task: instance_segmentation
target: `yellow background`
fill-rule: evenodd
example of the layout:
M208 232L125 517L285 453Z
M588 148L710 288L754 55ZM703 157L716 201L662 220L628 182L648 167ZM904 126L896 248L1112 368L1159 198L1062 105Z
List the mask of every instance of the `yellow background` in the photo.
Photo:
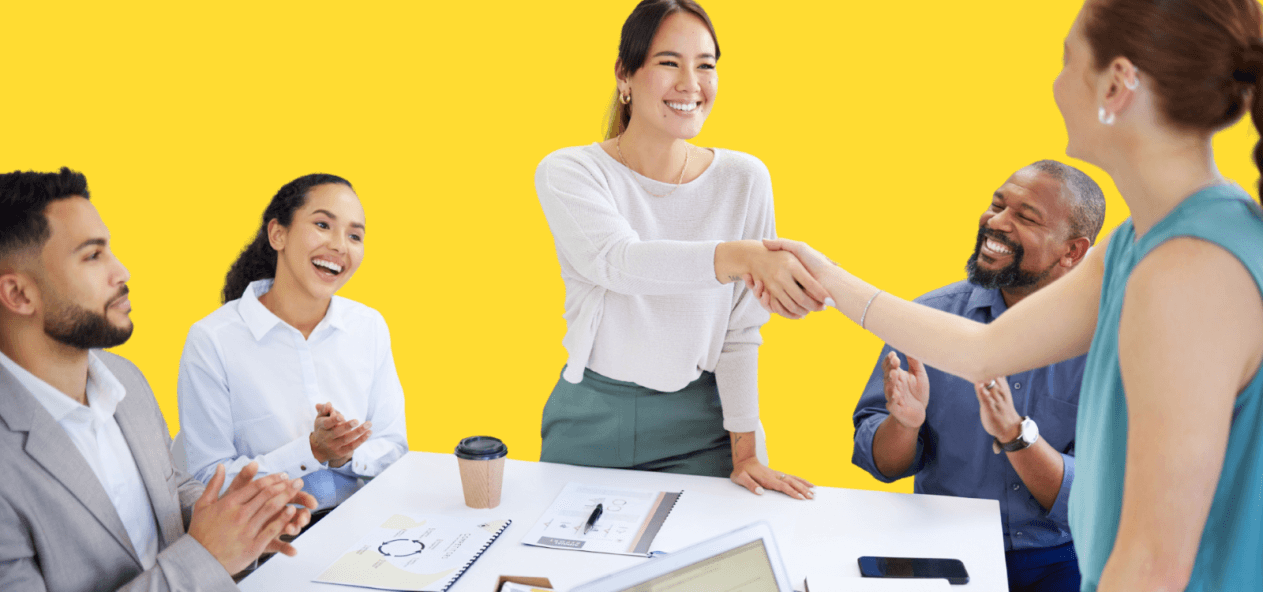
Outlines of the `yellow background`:
M135 336L119 350L147 373L174 433L179 428L175 390L180 352L189 326L216 308L226 268L256 230L263 207L282 184L310 171L340 174L353 182L368 214L367 259L341 295L374 306L387 318L406 395L411 449L446 452L464 435L493 434L507 441L512 459L538 458L540 412L564 362L563 288L550 234L532 188L534 167L550 150L599 140L611 91L619 30L635 1L556 0L549 2L267 3L7 3L2 7L0 169L51 170L64 164L87 173L96 206L115 235L114 250L132 272ZM988 196L1012 171L1040 158L1064 159L1065 132L1050 89L1061 64L1062 41L1080 1L867 2L710 0L705 3L719 34L721 91L698 144L745 151L761 158L773 173L779 234L808 241L863 278L907 299L961 278ZM775 317L765 328L760 367L761 402L773 466L823 485L911 491L911 480L885 487L851 464L851 413L881 345L833 310L795 322ZM1220 135L1216 143L1223 172L1252 191L1258 176L1247 155L1257 136L1247 121ZM1074 161L1101 183L1108 197L1107 230L1126 218L1126 206L1100 170Z

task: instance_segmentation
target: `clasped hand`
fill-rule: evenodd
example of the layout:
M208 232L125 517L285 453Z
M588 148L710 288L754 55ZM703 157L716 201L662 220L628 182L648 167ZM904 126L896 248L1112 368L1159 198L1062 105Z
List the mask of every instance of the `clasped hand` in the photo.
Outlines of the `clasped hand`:
M751 265L751 271L741 277L765 310L792 319L802 319L808 312L823 310L825 302L830 298L830 294L817 279L824 270L834 265L829 259L802 242L780 239L764 239L762 244L767 250L762 266ZM775 271L778 265L785 270L778 275ZM787 278L792 286L786 284Z
M318 462L327 463L332 468L340 467L351 459L355 450L371 436L372 421L367 421L361 425L357 420L348 420L329 403L316 404L317 416L314 421L314 427L309 437L312 453Z

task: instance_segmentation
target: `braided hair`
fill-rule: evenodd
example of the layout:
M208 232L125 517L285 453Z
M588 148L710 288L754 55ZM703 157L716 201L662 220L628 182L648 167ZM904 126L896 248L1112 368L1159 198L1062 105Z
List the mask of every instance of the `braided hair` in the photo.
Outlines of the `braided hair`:
M329 174L310 174L296 179L284 185L274 196L262 215L262 223L253 241L246 246L228 271L221 297L223 303L240 298L247 287L252 281L275 278L278 253L271 246L267 232L269 222L275 219L280 225L288 228L292 222L294 213L306 204L308 191L317 186L334 183L352 187L350 182L338 176Z

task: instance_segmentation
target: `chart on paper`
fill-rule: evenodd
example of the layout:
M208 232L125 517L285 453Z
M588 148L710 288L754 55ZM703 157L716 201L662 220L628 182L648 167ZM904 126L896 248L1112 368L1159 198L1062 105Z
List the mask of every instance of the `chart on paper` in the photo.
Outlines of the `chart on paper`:
M648 555L651 544L682 492L667 492L605 487L571 482L567 484L523 540L523 544L553 548L630 555ZM585 526L599 503L603 510L591 529L584 533Z
M394 514L371 530L314 581L394 590L429 591L446 590L508 525L508 520L483 522L442 516L414 516Z

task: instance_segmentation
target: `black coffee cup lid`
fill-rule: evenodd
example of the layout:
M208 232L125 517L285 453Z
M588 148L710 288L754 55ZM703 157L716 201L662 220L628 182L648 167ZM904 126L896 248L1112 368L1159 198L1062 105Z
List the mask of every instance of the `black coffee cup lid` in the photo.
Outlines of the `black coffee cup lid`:
M507 456L507 446L499 439L489 436L475 436L462 439L455 449L455 453L458 458L469 460L492 460Z

